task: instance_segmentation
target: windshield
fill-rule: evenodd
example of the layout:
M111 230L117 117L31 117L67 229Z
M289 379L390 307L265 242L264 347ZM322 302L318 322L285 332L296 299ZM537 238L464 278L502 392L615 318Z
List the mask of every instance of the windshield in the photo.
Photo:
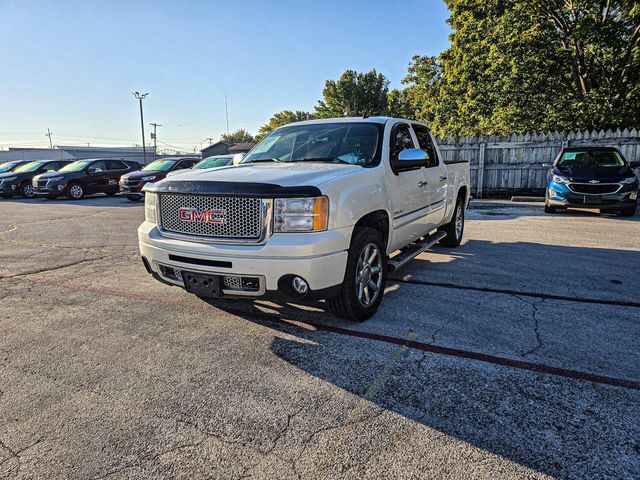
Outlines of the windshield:
M578 167L621 167L625 165L624 161L621 156L617 152L609 150L587 150L581 151L565 152L562 156L558 163L558 166L567 168Z
M59 172L76 172L81 171L87 167L91 162L89 161L76 161L65 166L60 169Z
M10 163L5 163L0 165L0 173L8 172L13 170L17 165L23 165L19 163L18 164L9 162Z
M164 172L169 170L175 165L176 161L172 160L157 160L145 166L142 170L145 171L162 171Z
M196 164L193 168L196 169L203 169L212 168L230 165L233 159L232 155L227 157L212 157L206 158Z
M369 123L353 123L330 123L303 125L294 125L282 128L270 134L257 145L253 149L241 162L246 163L269 159L284 162L313 161L332 161L357 165L366 165L377 163L378 145L380 136L381 125Z
M17 173L33 172L37 170L43 165L44 165L44 162L28 162L30 163L23 164L18 167L13 171Z

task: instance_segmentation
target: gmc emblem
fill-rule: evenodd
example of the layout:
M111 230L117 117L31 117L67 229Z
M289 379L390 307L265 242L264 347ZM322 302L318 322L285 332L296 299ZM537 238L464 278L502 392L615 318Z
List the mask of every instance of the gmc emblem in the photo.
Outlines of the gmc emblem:
M204 210L200 210L196 208L188 208L184 207L179 209L178 214L180 221L184 222L207 223L220 224L225 223L225 210L221 209Z

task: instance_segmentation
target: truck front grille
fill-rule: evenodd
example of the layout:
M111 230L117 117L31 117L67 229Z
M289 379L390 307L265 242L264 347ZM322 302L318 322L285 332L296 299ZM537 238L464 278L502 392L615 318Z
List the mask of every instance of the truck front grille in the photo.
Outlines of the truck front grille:
M620 189L620 185L616 183L609 184L574 183L569 184L569 188L576 193L587 194L609 194L614 193Z
M265 215L262 200L258 198L232 197L222 197L203 195L172 194L166 193L159 196L160 218L160 226L164 231L195 236L217 238L228 240L258 241L262 238Z

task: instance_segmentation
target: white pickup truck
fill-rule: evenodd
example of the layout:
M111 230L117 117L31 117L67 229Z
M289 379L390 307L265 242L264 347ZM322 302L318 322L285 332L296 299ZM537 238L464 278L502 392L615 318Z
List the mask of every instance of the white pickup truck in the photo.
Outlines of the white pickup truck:
M157 280L181 287L208 301L224 296L252 298L274 294L298 301L324 299L329 310L337 316L358 321L367 319L377 311L383 296L387 272L395 270L437 242L450 247L460 245L464 228L464 213L470 197L469 164L465 162L444 163L438 147L427 127L414 121L382 117L363 117L304 121L280 127L265 138L236 166L181 172L162 181L145 186L145 219L138 231L140 250L145 267Z

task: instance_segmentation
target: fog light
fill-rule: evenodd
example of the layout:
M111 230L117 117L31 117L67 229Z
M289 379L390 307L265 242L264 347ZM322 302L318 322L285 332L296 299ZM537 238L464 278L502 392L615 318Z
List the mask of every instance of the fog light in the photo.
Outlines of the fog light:
M297 276L293 278L292 282L292 286L295 292L302 295L306 294L308 291L309 287L307 283L304 279L301 278Z
M632 192L630 196L631 201L632 200L636 200L637 198L638 192Z
M65 189L65 185L58 185L58 187L57 187L59 191L63 191Z

